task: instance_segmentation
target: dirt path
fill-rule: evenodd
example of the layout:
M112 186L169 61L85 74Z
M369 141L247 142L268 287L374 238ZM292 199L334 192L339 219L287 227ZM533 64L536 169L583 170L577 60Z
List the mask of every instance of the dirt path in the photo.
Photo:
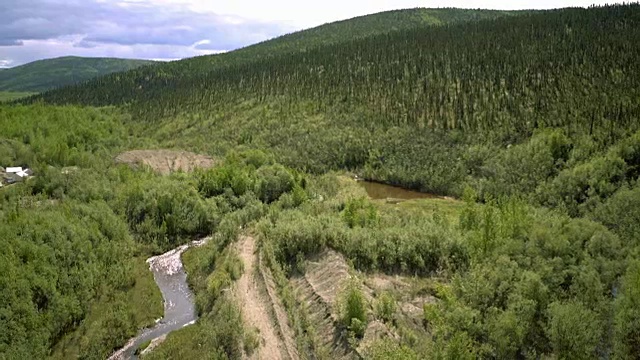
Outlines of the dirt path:
M288 358L286 348L278 334L269 313L269 302L264 298L264 294L260 290L255 278L254 273L258 259L255 253L255 240L253 237L243 236L238 245L239 255L244 264L244 273L238 281L235 289L243 314L245 325L250 328L254 327L259 330L260 346L254 352L250 359L261 359L278 360Z

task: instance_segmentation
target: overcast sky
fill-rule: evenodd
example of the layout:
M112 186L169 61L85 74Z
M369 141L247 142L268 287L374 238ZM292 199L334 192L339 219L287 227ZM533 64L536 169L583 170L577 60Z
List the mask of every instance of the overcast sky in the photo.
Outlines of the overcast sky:
M294 31L312 27L325 23L386 10L421 7L450 7L504 9L544 9L573 6L586 6L607 1L561 0L431 0L427 1L407 0L324 0L319 1L285 0L0 0L0 67L11 67L40 59L71 55L81 56L156 59L168 60L232 50Z

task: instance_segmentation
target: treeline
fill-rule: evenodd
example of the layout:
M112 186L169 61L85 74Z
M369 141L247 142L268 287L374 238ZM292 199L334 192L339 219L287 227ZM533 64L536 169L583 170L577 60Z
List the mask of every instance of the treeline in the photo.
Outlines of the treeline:
M131 74L118 74L120 83L105 78L89 84L44 94L42 98L47 102L94 104L129 103L135 117L155 121L186 113L206 113L227 104L248 100L266 102L282 96L285 109L296 112L301 101L310 100L318 111L340 106L346 113L357 109L363 113L357 125L377 127L401 126L436 129L460 129L470 133L494 133L511 138L523 138L539 127L563 127L570 133L586 133L615 138L620 128L636 128L640 111L635 100L638 96L638 65L639 51L634 41L638 36L638 4L630 4L580 9L567 9L444 26L418 28L352 40L297 53L291 53L198 73L181 81L157 82ZM182 69L189 72L186 62Z

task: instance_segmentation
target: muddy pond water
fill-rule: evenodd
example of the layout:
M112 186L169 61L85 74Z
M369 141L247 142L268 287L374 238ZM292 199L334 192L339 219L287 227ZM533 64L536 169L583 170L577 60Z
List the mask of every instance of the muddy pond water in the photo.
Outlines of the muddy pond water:
M383 184L375 182L365 181L357 181L365 190L371 199L391 199L408 200L415 199L438 198L444 198L437 195L409 190L400 187Z

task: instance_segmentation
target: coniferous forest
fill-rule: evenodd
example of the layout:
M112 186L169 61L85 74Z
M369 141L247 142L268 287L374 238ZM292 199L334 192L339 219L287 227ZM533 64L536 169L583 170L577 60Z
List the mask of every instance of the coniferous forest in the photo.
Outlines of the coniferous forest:
M322 26L228 53L139 68L38 94L0 107L0 164L29 165L37 174L32 180L0 189L0 230L4 246L0 266L0 358L105 358L162 314L162 299L143 260L199 238L212 236L211 242L182 256L199 317L198 323L170 334L165 342L143 358L242 358L263 347L229 290L245 271L235 245L240 236L256 237L260 271L273 287L293 337L297 356L306 359L640 359L640 4L518 12L445 9L418 9L383 13ZM114 157L125 150L169 148L204 154L216 159L214 168L160 175L148 169L114 163ZM349 278L336 297L304 296L302 282L313 284L316 268L329 253L341 258ZM347 174L377 182L433 194L435 198L404 201L371 199Z

